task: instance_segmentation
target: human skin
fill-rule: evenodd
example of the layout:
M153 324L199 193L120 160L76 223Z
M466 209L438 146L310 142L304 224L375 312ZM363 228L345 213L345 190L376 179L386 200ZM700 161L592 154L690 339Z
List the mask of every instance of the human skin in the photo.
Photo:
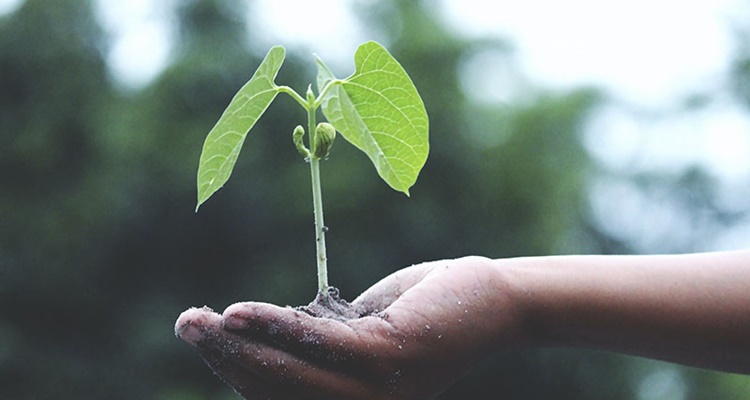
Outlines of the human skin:
M256 302L236 303L219 315L206 308L186 310L176 321L176 334L194 347L215 372L246 399L432 399L469 371L484 357L498 350L540 347L572 347L601 349L731 372L750 373L750 251L734 252L655 256L571 256L500 259L473 257L431 262L402 269L376 283L352 302L353 306L369 316L343 321L315 317L291 308Z

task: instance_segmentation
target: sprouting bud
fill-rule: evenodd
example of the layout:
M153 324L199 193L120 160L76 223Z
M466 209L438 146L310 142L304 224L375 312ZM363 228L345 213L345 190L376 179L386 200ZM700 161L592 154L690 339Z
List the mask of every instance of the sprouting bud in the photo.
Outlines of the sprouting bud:
M313 146L313 154L316 158L321 159L326 158L329 153L336 136L336 130L330 123L319 123L316 128Z
M330 123L322 122L315 127L315 140L313 144L313 155L318 158L326 158L331 150L331 146L333 146L333 140L336 139L336 130Z
M314 94L312 89L312 85L310 84L307 89L306 94L306 99L308 102L309 103L313 103L315 99L315 94Z
M300 125L295 127L293 134L293 141L298 151L303 157L308 158L310 157L310 152L305 146L303 142L303 138L305 133L304 128Z

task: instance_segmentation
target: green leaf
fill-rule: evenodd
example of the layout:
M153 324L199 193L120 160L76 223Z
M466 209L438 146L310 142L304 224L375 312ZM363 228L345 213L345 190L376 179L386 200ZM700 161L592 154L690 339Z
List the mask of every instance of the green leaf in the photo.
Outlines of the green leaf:
M271 49L250 80L238 91L216 124L209 133L205 141L200 159L197 177L197 186L198 202L195 211L212 195L224 185L230 176L248 132L254 125L279 93L278 87L274 80L285 58L285 49L279 45Z
M317 61L319 69L317 83L322 95L322 110L329 122L352 144L367 154L382 179L394 189L409 195L409 189L415 182L429 154L428 131L428 117L423 103L413 83L403 68L387 50L376 42L366 42L358 48L355 55L355 74L344 80L337 80L321 60ZM325 85L331 86L323 93Z

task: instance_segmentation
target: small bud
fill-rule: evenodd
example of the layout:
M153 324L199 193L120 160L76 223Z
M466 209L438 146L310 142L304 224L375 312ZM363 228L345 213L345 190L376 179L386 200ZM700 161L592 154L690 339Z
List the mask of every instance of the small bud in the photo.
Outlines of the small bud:
M311 105L315 100L315 96L312 89L312 85L310 84L307 89L306 94L306 99Z
M315 136L313 146L313 155L317 158L322 159L327 157L329 153L336 135L336 130L330 123L319 123L316 128Z
M305 146L303 142L303 138L305 133L304 128L299 125L294 128L293 134L293 141L298 151L303 157L308 158L310 157L310 152Z

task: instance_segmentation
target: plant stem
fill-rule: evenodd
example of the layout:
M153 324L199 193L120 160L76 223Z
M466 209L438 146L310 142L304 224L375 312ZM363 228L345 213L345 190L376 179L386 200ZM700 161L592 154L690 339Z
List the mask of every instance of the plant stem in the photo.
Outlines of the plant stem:
M320 159L311 154L310 159L311 177L313 196L314 215L316 238L317 266L318 278L318 293L324 296L327 292L328 287L327 264L327 260L325 238L325 232L327 229L324 224L321 183L320 176ZM316 109L312 104L308 104L308 130L310 137L311 147L314 142L314 137L316 130ZM310 100L310 95L307 99Z
M313 191L313 199L315 219L317 254L318 286L318 292L324 295L327 291L328 286L327 265L327 260L325 238L325 233L326 229L323 218L322 197L320 179L320 159L313 156L310 160L311 172Z

